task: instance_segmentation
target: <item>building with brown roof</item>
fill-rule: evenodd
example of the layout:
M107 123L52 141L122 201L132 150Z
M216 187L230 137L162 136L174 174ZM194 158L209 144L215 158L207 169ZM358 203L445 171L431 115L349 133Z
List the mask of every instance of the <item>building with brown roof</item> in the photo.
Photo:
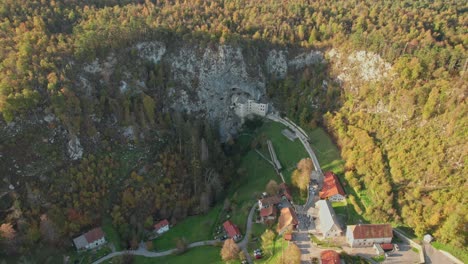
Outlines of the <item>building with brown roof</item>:
M279 218L277 231L280 235L284 232L289 229L294 229L298 226L298 221L297 216L293 209L289 207L287 207L281 209L281 213Z
M238 227L229 220L228 220L223 223L224 230L225 228L226 233L229 238L233 238L235 242L236 241L238 240L242 237L240 231Z
M158 234L162 234L168 231L169 231L169 221L166 219L163 220L159 222L154 225L154 232L156 232Z
M320 198L323 199L327 199L331 201L341 201L345 200L345 193L339 181L337 176L332 172L325 172L324 177L324 181L322 189L319 193Z
M393 236L392 228L390 224L361 224L357 225L351 225L347 226L346 237L348 242L351 247L370 247L376 244L391 243Z
M280 184L279 185L279 193L281 197L285 197L287 200L292 201L292 196L289 187L284 182Z
M321 263L324 264L339 264L341 263L340 259L340 255L335 251L331 250L326 250L321 252Z
M266 208L262 208L260 211L260 215L262 222L264 222L276 219L277 211L276 207L274 206L270 206Z
M263 208L267 208L267 207L276 205L280 203L281 202L281 198L279 196L275 195L276 196L272 196L260 199L259 201L258 199L258 205L260 210Z
M100 227L99 228L95 228L80 236L74 239L73 240L74 243L77 249L77 250L92 249L97 247L105 243L106 243L106 241L104 233Z

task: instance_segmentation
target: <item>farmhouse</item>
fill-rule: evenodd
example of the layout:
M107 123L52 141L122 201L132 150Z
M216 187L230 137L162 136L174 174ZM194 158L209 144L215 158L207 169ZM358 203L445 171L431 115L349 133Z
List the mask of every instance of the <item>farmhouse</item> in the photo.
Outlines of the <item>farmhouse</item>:
M77 249L77 250L92 249L97 247L105 243L106 243L105 237L104 233L100 227L99 228L95 228L88 232L74 239L73 240L74 243Z
M316 204L319 210L318 214L318 218L316 224L317 229L322 235L325 238L341 236L342 234L342 230L337 219L334 211L329 200L319 200Z
M325 172L324 177L324 181L322 190L319 193L320 198L323 199L327 199L331 201L341 201L345 200L345 193L339 182L339 181L336 175L332 172Z
M156 232L158 234L162 234L168 231L169 231L169 223L167 219L165 219L159 222L154 225L154 232Z
M228 220L223 223L223 226L226 232L228 237L234 239L234 241L238 241L242 236L238 227L229 220Z
M340 256L336 251L330 250L326 250L321 252L321 263L324 264L339 264L341 263Z
M358 225L351 225L347 226L346 237L347 241L351 247L370 247L376 244L391 243L393 236L392 228L390 224L362 224Z
M278 227L277 230L280 235L284 232L289 229L294 229L298 226L298 222L296 214L293 209L289 207L286 207L281 209L281 213L279 219Z
M275 195L276 196L272 196L268 197L258 200L258 205L260 210L263 208L265 208L279 204L281 202L281 198L279 196Z
M266 208L262 208L260 211L260 215L261 219L262 222L266 222L275 219L277 214L277 210L275 206L270 206Z

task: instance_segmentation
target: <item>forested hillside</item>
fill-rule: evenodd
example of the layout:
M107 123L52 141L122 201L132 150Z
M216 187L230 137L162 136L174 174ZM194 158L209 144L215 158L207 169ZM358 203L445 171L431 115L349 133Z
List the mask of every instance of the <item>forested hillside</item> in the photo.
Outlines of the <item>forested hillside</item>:
M290 49L317 49L327 54L328 63L308 68L303 72L289 72L285 79L273 75L267 82L267 94L276 107L303 126L324 125L335 138L346 161L346 181L364 201L366 218L373 221L409 225L418 236L430 232L441 242L460 248L466 247L468 214L467 201L467 109L466 104L467 86L468 4L463 1L251 1L247 0L219 1L128 1L108 0L70 1L4 0L0 5L0 124L3 128L0 141L0 176L8 178L8 182L20 182L23 187L13 194L2 194L0 211L3 249L7 253L23 253L37 243L58 244L109 215L128 245L136 242L146 219L156 216L178 219L205 210L222 195L215 192L230 182L234 164L222 152L214 125L190 116L167 111L166 95L172 84L169 64L142 65L136 74L150 86L145 92L124 96L116 96L113 88L94 79L98 89L86 94L79 87L81 66L97 59L103 60L111 53L133 57L125 49L142 41L163 40L169 43L212 47L225 44L242 46L249 55L269 47ZM370 80L349 74L343 80L337 60L328 55L332 49L343 55L365 50L391 65L387 76ZM90 153L79 161L65 162L59 148L69 140L68 135L80 135ZM128 153L120 147L128 141L116 135L114 123L122 126L134 125L137 130L130 141L138 151ZM46 123L36 121L51 113L58 119ZM15 178L19 170L28 172L29 178ZM130 69L133 62L130 58L123 69ZM95 118L103 121L96 126ZM129 163L142 165L128 167ZM142 161L137 157L146 154Z

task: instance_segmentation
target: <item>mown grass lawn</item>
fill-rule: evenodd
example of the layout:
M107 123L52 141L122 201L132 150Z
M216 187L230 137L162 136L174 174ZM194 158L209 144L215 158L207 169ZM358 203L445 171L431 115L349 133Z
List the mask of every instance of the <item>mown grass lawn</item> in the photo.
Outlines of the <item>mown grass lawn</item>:
M185 238L188 243L197 242L195 241L212 240L213 238L213 229L217 219L219 213L221 209L221 205L217 205L206 214L204 215L191 216L171 227L169 231L163 234L159 237L153 240L153 251L163 251L169 249L175 248L177 239L181 238Z
M272 254L271 255L265 254L263 258L255 261L255 263L275 264L280 263L281 263L281 258L284 251L288 245L288 241L284 240L282 236L281 237L277 237L271 249Z
M336 174L344 174L344 160L341 158L339 149L337 147L333 142L330 136L326 133L324 129L320 127L311 130L307 130L310 140L311 145L319 161L321 167L323 171L332 171Z
M221 248L212 246L202 246L200 247L192 248L183 254L179 255L172 255L163 257L155 258L150 258L139 256L135 256L133 263L138 264L185 264L189 263L196 264L200 263L207 264L220 264L224 263L221 259L220 252Z

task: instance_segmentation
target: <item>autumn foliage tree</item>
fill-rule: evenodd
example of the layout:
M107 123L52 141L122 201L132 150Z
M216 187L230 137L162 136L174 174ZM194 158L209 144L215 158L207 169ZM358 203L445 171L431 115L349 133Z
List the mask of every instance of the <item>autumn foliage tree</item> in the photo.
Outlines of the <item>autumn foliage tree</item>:
M267 183L266 188L266 192L270 195L276 195L278 193L279 187L278 183L274 180L271 180Z
M311 159L309 158L303 158L305 159L301 159L297 165L297 169L293 172L291 179L292 180L292 184L295 186L303 193L307 191L309 180L310 182L310 176L313 169L313 164Z
M13 227L11 223L4 223L0 225L0 237L5 238L3 239L11 240L15 238L16 232Z
M289 244L286 248L283 254L282 253L281 262L283 264L300 264L301 262L301 256L302 254L300 248L294 243L289 243Z
M238 259L239 255L240 249L233 239L231 238L232 239L228 239L225 241L221 250L221 256L224 261L230 261Z

